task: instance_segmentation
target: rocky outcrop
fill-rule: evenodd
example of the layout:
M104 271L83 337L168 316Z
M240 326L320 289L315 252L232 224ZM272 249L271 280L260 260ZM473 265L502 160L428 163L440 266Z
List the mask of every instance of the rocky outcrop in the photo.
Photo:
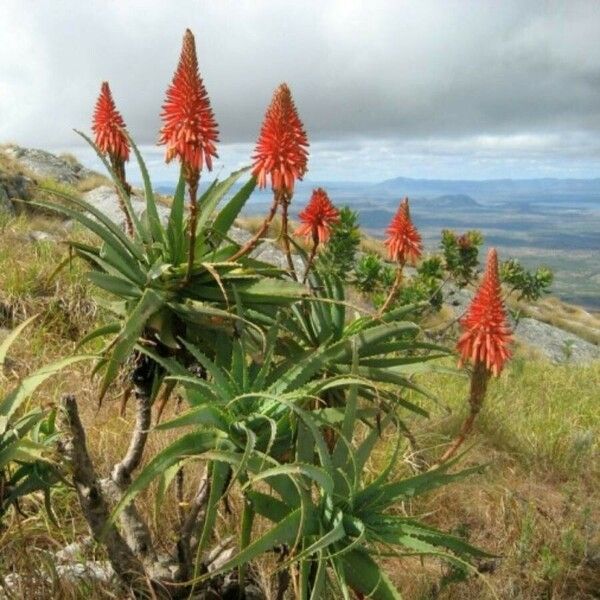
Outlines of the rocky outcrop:
M41 179L51 179L59 182L72 184L93 174L93 172L84 167L78 161L63 157L57 156L46 151L37 149L29 149L14 145L9 145L2 148L2 153L11 160L18 162L19 165L34 177Z
M117 194L114 187L103 185L84 194L83 199L95 207L100 210L112 220L124 227L125 221L123 213L120 207ZM131 199L132 207L139 217L145 209L145 201L142 196L132 195ZM169 207L157 203L157 209L161 218L165 223L168 218L169 212Z
M517 339L536 349L548 359L556 363L585 363L600 359L600 348L576 335L564 330L532 318L521 318L515 328L515 335Z

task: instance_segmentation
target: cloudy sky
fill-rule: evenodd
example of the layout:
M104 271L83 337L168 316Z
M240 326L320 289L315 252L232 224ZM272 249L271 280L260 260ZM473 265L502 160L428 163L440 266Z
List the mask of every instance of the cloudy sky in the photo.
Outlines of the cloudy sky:
M529 1L325 0L0 0L0 140L55 150L71 150L90 161L71 130L75 127L87 129L101 81L109 79L116 102L135 138L144 145L158 179L168 179L173 173L162 167L161 150L154 149L162 100L177 60L183 31L189 26L196 35L200 67L221 131L221 168L229 169L246 163L272 90L283 80L289 83L311 141L310 180L377 180L397 176L434 178L557 177L600 177L600 3L593 0L555 2Z

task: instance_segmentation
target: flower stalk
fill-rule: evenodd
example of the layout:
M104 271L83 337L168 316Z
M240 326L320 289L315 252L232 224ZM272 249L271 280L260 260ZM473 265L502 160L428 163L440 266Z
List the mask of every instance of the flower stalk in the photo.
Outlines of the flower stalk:
M408 198L404 198L401 203L386 232L388 237L385 242L390 260L395 261L397 265L396 277L384 302L379 311L380 316L389 308L396 297L402 285L404 268L407 263L415 264L422 255L422 239L411 219Z
M496 250L492 248L488 253L486 269L480 286L469 307L465 316L460 322L463 332L457 343L457 348L460 354L459 366L468 361L473 363L469 401L470 411L456 439L439 460L443 462L454 456L472 430L475 420L484 400L489 379L493 375L498 377L511 354L509 347L512 338L502 297L502 292L498 270L498 260Z
M121 196L124 192L129 199L131 192L131 188L126 179L125 163L129 160L130 146L125 130L126 126L123 118L117 109L110 88L109 83L105 81L101 86L101 90L95 106L92 129L95 135L95 143L99 150L107 155L112 169L121 186L123 191L116 189L119 206L125 217L125 230L129 236L133 236L134 229L131 216L127 210L125 199Z
M218 139L218 127L212 110L207 92L199 72L195 41L192 33L188 28L184 35L179 62L171 83L167 91L162 113L163 125L160 134L159 144L166 145L166 163L176 158L181 162L183 176L188 187L190 207L188 223L188 236L189 244L186 282L190 279L194 265L198 206L197 197L200 174L204 166L212 171L213 158L218 157L216 146Z
M470 383L469 406L470 408L469 413L462 425L459 433L451 445L442 456L438 463L446 462L454 456L465 441L472 431L475 420L481 409L486 393L488 384L490 377L490 373L482 362L478 362L474 367L471 376Z
M303 211L299 215L301 224L294 233L297 235L306 237L312 239L313 244L311 252L306 268L304 279L305 282L309 272L314 262L318 246L326 242L330 237L332 225L339 222L339 210L332 204L326 191L322 188L318 188L313 191L309 202Z

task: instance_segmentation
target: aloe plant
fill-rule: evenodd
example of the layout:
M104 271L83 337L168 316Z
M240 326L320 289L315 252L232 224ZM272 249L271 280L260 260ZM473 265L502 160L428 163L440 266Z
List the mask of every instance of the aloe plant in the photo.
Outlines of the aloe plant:
M229 334L241 319L230 309L237 298L251 309L269 314L274 306L291 303L306 292L297 282L282 279L282 272L271 265L245 257L230 261L240 247L227 236L231 226L256 186L256 180L253 176L233 195L213 219L213 214L226 195L248 170L243 168L222 181L214 180L199 198L196 219L195 258L190 277L188 275L189 237L186 233L189 225L184 212L185 180L182 173L174 196L167 224L161 222L146 166L134 143L130 140L144 179L145 209L142 215L137 215L121 180L92 141L82 134L104 162L122 199L133 226L133 238L128 237L115 222L84 200L66 193L52 191L64 201L64 205L38 201L37 205L53 210L77 221L100 239L97 246L70 241L73 252L94 267L87 275L94 285L113 297L106 307L115 315L115 320L103 326L82 340L83 344L98 336L116 335L105 349L100 367L105 368L99 397L104 395L141 337L159 348L163 355L176 355L181 348L178 338L202 340L210 345L220 331ZM154 390L158 389L163 374L156 370L151 373Z
M122 370L129 370L136 399L135 421L125 456L104 474L98 472L86 447L86 437L74 396L64 397L61 423L65 439L62 445L85 518L96 541L102 544L121 583L137 597L183 598L211 590L219 597L245 597L251 562L280 549L280 599L292 576L297 599L312 600L338 594L387 600L401 597L380 563L386 554L431 554L463 568L482 553L465 542L395 513L397 501L420 494L473 472L449 473L454 461L414 477L398 478L396 467L405 429L403 415L427 416L426 403L434 398L414 381L414 375L436 369L435 360L448 355L448 349L424 341L415 318L421 304L364 314L350 304L340 277L314 268L337 211L331 202L316 202L303 215L304 233L313 237L311 256L296 246L306 265L302 284L295 273L287 219L295 182L307 172L308 140L287 84L279 86L266 113L248 180L238 188L246 168L210 185L198 196L200 175L216 155L217 127L198 68L193 34L185 33L181 57L165 102L161 140L167 147L167 158L181 161L181 174L166 223L161 222L147 168L108 92L97 106L94 126L99 147L86 137L110 172L129 225L129 235L94 206L61 192L62 204L36 203L75 220L96 236L97 243L69 242L72 251L91 266L89 274L114 318L81 341L82 345L96 337L107 338L95 369L103 372L100 399ZM229 230L257 185L273 187L273 203L257 233L242 246L233 241ZM222 560L213 546L219 503L241 493L237 543ZM174 486L179 515L175 531L165 532L157 513L155 534L135 498L156 481L155 508L160 511ZM290 272L250 258L281 207L282 241ZM130 147L137 159L144 183L145 210L140 216L134 209L124 170ZM396 436L396 452L374 480L365 475L376 445ZM148 438L168 428L174 441L153 456L144 456ZM161 423L163 407L175 390L188 403L185 411ZM223 574L237 573L237 591L221 586ZM253 526L258 515L270 522L266 531ZM195 494L186 493L185 481L197 484ZM407 391L419 395L423 402L409 401Z

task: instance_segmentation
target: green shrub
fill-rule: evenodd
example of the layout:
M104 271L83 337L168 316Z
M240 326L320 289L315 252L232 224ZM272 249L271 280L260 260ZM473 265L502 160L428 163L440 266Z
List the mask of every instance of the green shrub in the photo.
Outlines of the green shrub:
M472 230L460 235L448 229L442 230L441 248L443 252L445 269L453 276L460 287L464 287L473 282L478 264L479 251L483 241L482 234L478 231Z
M518 296L517 300L537 301L545 294L549 293L554 277L552 272L549 268L542 266L533 271L526 270L517 259L510 259L501 263L500 270L501 281L509 287L509 294L517 292Z
M339 221L332 226L330 238L322 253L319 255L319 259L316 267L323 271L332 273L346 281L350 278L351 274L355 267L356 254L361 240L361 235L358 223L358 216L356 212L347 207L343 207L339 213Z

